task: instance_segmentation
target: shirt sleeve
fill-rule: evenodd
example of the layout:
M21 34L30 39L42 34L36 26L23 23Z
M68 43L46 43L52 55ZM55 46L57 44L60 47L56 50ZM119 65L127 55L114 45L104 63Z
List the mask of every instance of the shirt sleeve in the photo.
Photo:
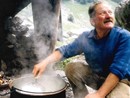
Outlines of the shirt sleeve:
M57 50L58 50L62 53L63 57L62 59L68 58L74 56L81 54L83 52L82 45L83 34L82 34L71 43L67 45L65 45L61 47L56 49Z
M130 34L124 34L120 36L120 39L115 50L116 51L115 54L113 62L110 67L110 72L111 72L116 75L121 79L128 78L130 78Z

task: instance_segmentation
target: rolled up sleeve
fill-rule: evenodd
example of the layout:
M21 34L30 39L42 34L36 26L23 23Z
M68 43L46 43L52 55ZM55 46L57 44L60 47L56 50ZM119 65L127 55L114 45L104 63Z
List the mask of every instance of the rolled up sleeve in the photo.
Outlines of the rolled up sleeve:
M115 54L113 62L110 67L110 72L111 72L119 77L119 79L129 78L130 76L130 36L125 35L119 38L121 39L117 46L115 50L116 51Z

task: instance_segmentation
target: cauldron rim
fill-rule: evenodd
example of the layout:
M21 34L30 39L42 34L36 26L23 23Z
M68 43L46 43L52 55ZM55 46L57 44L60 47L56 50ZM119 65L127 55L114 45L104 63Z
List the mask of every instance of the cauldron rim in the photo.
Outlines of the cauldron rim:
M62 89L57 91L49 92L38 92L40 93L36 92L30 92L21 90L14 87L11 88L12 92L16 91L17 92L21 94L35 96L41 96L54 95L62 92L66 90L67 86L67 83L66 86Z
M62 87L61 87L56 90L50 91L46 91L48 92L42 91L38 92L32 91L22 90L24 89L18 88L20 87L16 85L17 83L18 81L19 83L19 79L21 79L27 76L30 77L31 76L32 78L32 75L28 74L24 75L24 77L21 77L14 80L12 84L11 90L14 91L18 92L19 93L27 95L40 96L52 95L57 94L66 90L67 86L67 84L60 76L60 80L58 76L58 79L61 81L59 82L64 82L60 84L62 84ZM57 77L56 78L57 80ZM57 83L57 85L58 85L58 84Z

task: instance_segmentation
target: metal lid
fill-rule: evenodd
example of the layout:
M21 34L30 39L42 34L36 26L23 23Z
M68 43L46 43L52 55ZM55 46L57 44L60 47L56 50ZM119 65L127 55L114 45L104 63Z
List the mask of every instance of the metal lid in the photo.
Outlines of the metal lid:
M53 94L58 93L66 89L66 84L64 80L59 76L57 75L58 76L43 75L42 77L38 78L34 78L34 76L29 74L30 75L26 75L15 80L14 80L12 84L13 88L15 88L17 92L24 93L24 94L43 95Z

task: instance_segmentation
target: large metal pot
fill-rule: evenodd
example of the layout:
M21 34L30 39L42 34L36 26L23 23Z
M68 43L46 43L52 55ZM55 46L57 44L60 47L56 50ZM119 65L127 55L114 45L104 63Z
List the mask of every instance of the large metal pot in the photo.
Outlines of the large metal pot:
M43 75L42 77L38 78L34 78L34 76L29 74L26 75L15 80L14 80L12 84L10 98L64 98L66 97L65 93L67 86L66 82L59 76L57 75L49 76L51 75Z

